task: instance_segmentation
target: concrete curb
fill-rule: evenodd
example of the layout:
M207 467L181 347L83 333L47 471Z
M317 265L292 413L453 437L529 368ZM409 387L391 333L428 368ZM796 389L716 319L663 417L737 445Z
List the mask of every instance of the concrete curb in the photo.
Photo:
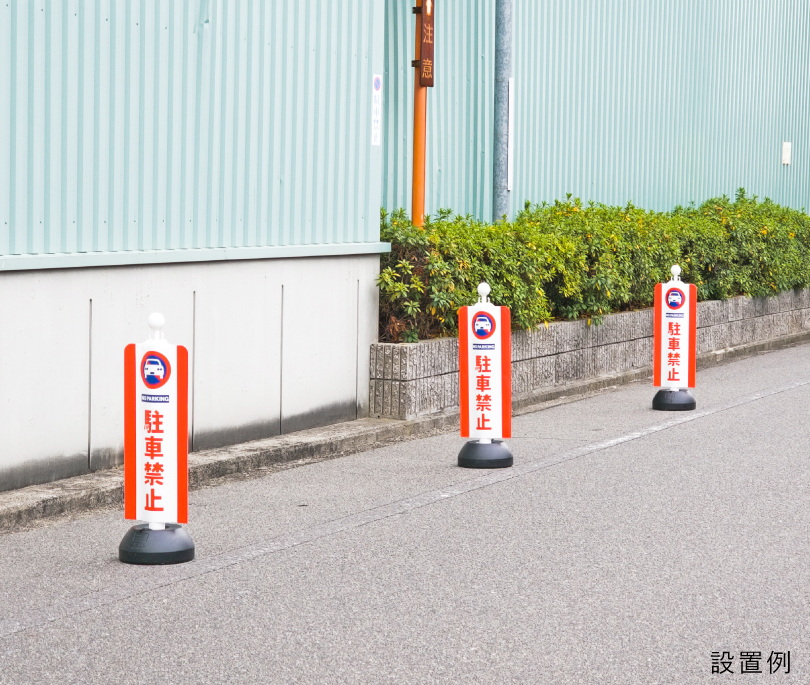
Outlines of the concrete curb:
M198 489L232 474L255 474L279 464L295 465L322 461L448 430L458 426L459 413L457 408L409 421L368 418L213 450L192 453L189 457L189 483L191 489ZM0 532L13 532L41 519L67 514L73 514L123 503L123 471L121 467L49 483L0 493ZM577 399L599 391L648 379L652 373L652 366L611 376L600 377L550 388L514 398L513 411L518 415L540 410L564 400ZM795 334L699 355L697 363L700 370L753 355L810 342L810 330Z

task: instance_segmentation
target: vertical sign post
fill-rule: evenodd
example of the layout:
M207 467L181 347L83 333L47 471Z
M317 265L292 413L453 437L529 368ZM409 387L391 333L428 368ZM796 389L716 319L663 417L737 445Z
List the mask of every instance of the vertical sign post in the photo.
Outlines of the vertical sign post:
M489 302L490 285L482 283L478 286L479 300L477 304L459 309L459 348L461 427L461 437L474 438L465 444L458 456L458 465L467 468L501 468L513 466L513 456L502 439L511 437L511 331L510 312L508 308L496 306Z
M424 220L425 177L426 153L426 124L427 88L434 86L434 41L435 35L434 24L435 0L416 0L416 6L412 8L416 18L415 45L415 58L411 65L415 67L414 78L413 167L412 184L412 221L415 226L423 226Z
M654 331L654 386L660 388L653 400L653 409L668 411L682 411L696 409L696 401L689 389L695 387L696 355L696 320L697 290L695 284L684 284L680 278L681 269L677 264L671 268L672 278L668 283L655 285Z
M193 560L195 549L192 540L181 524L188 522L188 353L184 346L170 344L160 332L166 320L161 314L154 313L149 316L149 324L153 331L148 341L127 345L124 355L124 373L125 445L124 462L125 519L146 521L129 529L119 546L119 558L122 562L136 564L172 564Z

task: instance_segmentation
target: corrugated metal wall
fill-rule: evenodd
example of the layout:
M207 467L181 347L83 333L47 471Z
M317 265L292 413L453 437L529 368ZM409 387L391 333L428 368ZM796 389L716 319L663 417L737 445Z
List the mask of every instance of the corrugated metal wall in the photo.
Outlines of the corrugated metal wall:
M349 11L341 3L306 0L267 2L260 0L13 0L0 6L0 255L362 242L378 241L381 148L370 146L372 74L382 72L384 9L380 0L356 0Z
M738 187L797 208L810 207L810 73L810 5L802 0L680 0L668 3L645 0L514 0L516 114L513 207L520 210L524 201L551 201L569 192L583 199L664 209L726 193L732 195ZM793 142L792 165L781 165L781 142Z
M440 208L451 208L457 213L490 216L492 203L492 142L493 134L494 16L495 0L439 0L435 12L435 87L428 91L427 157L425 211L433 214ZM387 79L387 95L385 99L385 154L383 172L383 206L389 210L404 206L410 215L411 198L413 97L414 19L411 8L416 3L406 0L385 0L385 72Z
M378 240L378 206L410 208L413 18L409 0L358 0L349 11L337 3L308 0L275 3L258 0L31 0L0 3L0 255L372 242ZM683 0L666 4L632 0L515 0L515 116L513 207L574 194L585 199L663 209L744 187L750 192L798 207L809 206L810 152L807 111L810 8L797 0ZM440 0L436 17L436 85L428 96L427 212L444 207L490 219L492 191L494 0ZM383 149L370 146L371 80L385 65ZM793 143L793 163L781 166L781 142Z
M514 55L515 105L513 209L518 211L525 201L552 201L569 193L587 200L665 209L744 188L750 192L797 208L810 207L810 149L808 113L810 102L810 6L797 0L681 0L671 3L651 3L644 0L514 0ZM428 160L426 211L447 207L488 220L491 216L492 91L494 43L494 0L441 0L437 10L436 87L428 95ZM386 146L383 179L383 206L410 208L413 28L412 1L386 0L386 63L389 90L386 102ZM792 164L781 165L781 147L784 140L793 143Z

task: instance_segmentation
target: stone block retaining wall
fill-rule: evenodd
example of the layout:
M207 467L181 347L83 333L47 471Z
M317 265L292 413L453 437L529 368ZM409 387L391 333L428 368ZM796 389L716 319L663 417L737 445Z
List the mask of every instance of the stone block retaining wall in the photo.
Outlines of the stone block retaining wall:
M512 397L519 397L549 387L601 376L611 376L635 369L652 368L653 309L607 315L601 325L588 325L586 320L555 322L532 331L512 331ZM384 418L409 419L457 407L459 402L458 343L457 338L442 338L410 344L372 343L370 365L370 415ZM703 301L697 305L697 353L701 354L786 336L810 328L810 289L789 291L767 298L738 297L723 301Z

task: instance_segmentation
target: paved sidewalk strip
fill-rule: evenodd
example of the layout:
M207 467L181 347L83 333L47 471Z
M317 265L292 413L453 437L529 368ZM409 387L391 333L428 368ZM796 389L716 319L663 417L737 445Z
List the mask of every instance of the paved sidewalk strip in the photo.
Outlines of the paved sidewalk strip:
M531 474L543 469L633 441L691 422L810 384L810 378L782 385L772 389L755 393L710 409L685 413L667 421L617 437L573 449L556 456L516 466L509 469L494 470L451 486L417 495L326 522L187 564L164 568L168 577L159 580L146 573L137 580L79 597L69 598L44 610L21 611L0 621L0 638L41 626L57 620L91 610L147 592L207 574L391 517L403 514L483 488Z
M192 491L218 479L238 474L261 474L271 468L280 469L317 462L451 430L458 427L459 414L457 409L406 421L367 418L222 448L189 454L189 486ZM11 532L36 520L121 504L123 500L123 471L121 467L43 484L0 493L0 533ZM651 377L652 367L615 375L595 378L554 387L513 399L513 413L517 416L612 388L642 381ZM702 370L754 355L799 345L810 341L810 330L797 334L704 354L698 357L698 369Z

